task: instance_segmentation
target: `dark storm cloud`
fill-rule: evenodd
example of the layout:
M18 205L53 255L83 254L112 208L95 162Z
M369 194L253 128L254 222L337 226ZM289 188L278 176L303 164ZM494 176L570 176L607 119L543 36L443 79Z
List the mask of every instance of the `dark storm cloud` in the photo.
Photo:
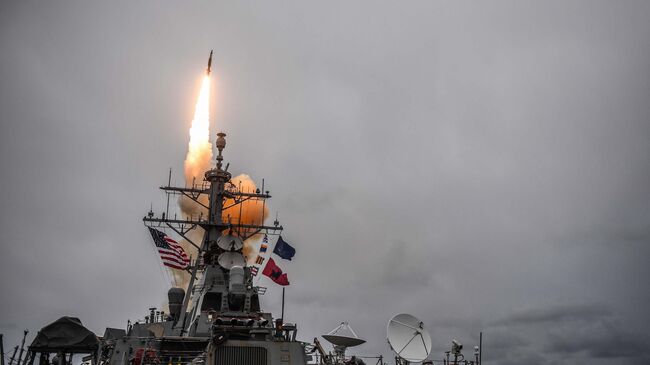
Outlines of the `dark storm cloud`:
M547 340L548 342L544 349L551 353L558 353L562 355L584 352L595 358L603 358L607 359L616 358L630 358L638 360L640 362L648 360L648 356L645 350L647 343L636 335L616 327L610 325L606 325L596 330L583 331L577 330L567 333L560 334L556 333L549 334Z
M1 202L0 323L17 325L2 328L7 348L17 343L24 327L34 331L62 315L75 315L96 332L142 317L149 306L162 304L168 284L140 220L152 204L159 213L165 199L155 188L166 182L169 166L176 171L172 182L180 183L193 104L209 50L214 48L212 129L229 133L225 156L233 173L248 172L258 183L263 176L274 198L268 204L286 228L283 236L298 248L295 260L281 263L291 279L287 300L287 319L298 323L302 340L325 333L346 319L367 342L358 352L389 355L384 333L386 321L397 312L411 312L431 328L435 358L441 358L455 337L471 351L483 330L486 364L622 363L645 360L642 346L650 346L647 332L650 270L650 98L649 69L650 5L642 1L460 2L195 3L155 2L49 2L7 1L0 3L0 195ZM281 303L278 289L261 278L269 289L261 304L277 314Z
M507 318L502 320L497 321L493 324L499 325L536 324L547 322L566 321L583 321L602 318L606 316L610 316L612 312L607 307L591 304L579 305L563 306L539 308L516 312Z
M564 355L585 352L595 358L632 358L641 361L648 358L644 350L646 344L642 334L636 334L626 329L623 324L606 312L600 312L600 309L592 310L587 310L581 313L579 312L565 316L555 317L555 322L550 328L546 337L545 350L551 353L558 353ZM579 323L567 322L572 320L584 321Z
M537 308L516 312L507 318L496 321L487 326L490 338L488 347L493 354L516 362L518 356L530 355L531 349L530 345L534 343L542 346L543 352L539 357L550 364L562 358L570 357L630 361L634 363L645 363L648 358L645 349L648 339L646 334L630 331L611 310L602 305L584 304L578 305Z

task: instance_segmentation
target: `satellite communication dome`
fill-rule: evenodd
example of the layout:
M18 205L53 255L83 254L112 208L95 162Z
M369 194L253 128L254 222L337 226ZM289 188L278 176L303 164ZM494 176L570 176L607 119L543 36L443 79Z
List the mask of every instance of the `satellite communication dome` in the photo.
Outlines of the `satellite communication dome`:
M237 252L225 252L218 256L218 264L225 269L229 270L235 266L239 266L243 267L247 265L244 257L241 253Z
M231 235L221 235L217 240L217 245L224 250L231 251L237 251L243 247L243 241L238 237Z
M420 362L424 360L429 356L431 349L431 338L429 333L424 327L423 322L417 318L409 314L396 314L389 322L387 328L387 337L392 350L401 358L409 362Z

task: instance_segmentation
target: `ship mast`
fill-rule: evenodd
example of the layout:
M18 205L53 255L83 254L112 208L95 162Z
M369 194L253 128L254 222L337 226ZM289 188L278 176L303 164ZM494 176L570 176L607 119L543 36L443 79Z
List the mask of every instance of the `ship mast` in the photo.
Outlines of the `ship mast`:
M241 191L230 180L232 176L227 170L229 165L223 168L223 151L226 145L226 133L218 133L216 144L218 152L216 167L205 172L204 184L188 187L161 186L160 189L171 195L184 196L190 199L195 203L207 209L209 213L208 217L188 217L184 219L170 218L168 212L160 217L152 215L142 218L146 226L153 227L169 227L189 242L202 253L208 249L210 243L216 241L223 231L229 229L234 231L243 241L259 233L271 234L284 228L275 221L273 226L258 225L241 221L233 222L231 220L223 221L223 211L234 206L238 206L246 201L253 200L262 201L272 197L268 191L262 191L258 189L254 192ZM197 227L202 227L206 233L200 245L188 238L188 233ZM203 195L208 195L208 202L207 206L200 200ZM224 207L225 199L231 199L232 203Z
M218 257L222 254L228 252L241 252L242 248L225 249L217 244L218 238L225 234L237 236L243 241L257 234L275 234L283 229L276 219L273 226L265 226L263 220L258 224L227 216L223 216L225 210L239 206L248 201L259 201L263 203L272 196L268 192L257 189L253 192L243 191L231 182L232 175L228 170L229 164L223 167L223 151L226 146L226 134L222 132L217 134L216 147L218 151L215 167L205 172L203 184L194 184L190 187L174 187L170 185L159 187L170 196L185 197L206 209L208 213L206 218L201 213L198 217L192 216L179 219L175 215L172 219L167 211L159 217L151 212L143 218L144 224L149 227L159 227L171 229L197 249L198 257L192 266L187 269L191 276L183 303L181 313L183 317L182 331L186 332L185 320L188 303L198 273L203 271L203 276L209 276L208 271L220 271L219 275L228 276L228 269L218 265ZM200 226L205 232L200 243L194 242L188 234ZM250 270L246 268L247 277L251 277ZM223 305L220 309L225 310Z

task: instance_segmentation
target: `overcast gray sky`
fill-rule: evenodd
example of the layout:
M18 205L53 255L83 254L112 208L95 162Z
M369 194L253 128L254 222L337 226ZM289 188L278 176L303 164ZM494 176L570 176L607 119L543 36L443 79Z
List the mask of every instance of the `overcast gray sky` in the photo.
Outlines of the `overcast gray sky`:
M167 284L141 220L151 204L160 212L165 200L159 189L172 166L179 185L194 104L209 51L214 48L211 132L228 132L227 158L234 173L248 173L259 183L263 177L274 196L269 205L286 228L283 237L298 249L293 262L279 262L292 280L287 292L287 320L297 322L301 339L310 340L347 320L367 342L358 353L392 355L385 341L385 323L395 313L408 312L420 317L432 332L435 359L441 358L454 337L471 349L484 331L485 364L553 364L563 360L576 364L648 364L650 284L650 3L645 1L335 2L65 2L5 1L0 4L0 192L2 199L0 230L0 332L5 333L5 350L17 345L22 328L37 329L63 315L74 315L100 335L106 326L122 327L164 301ZM279 314L280 288L263 279L269 290L261 304Z

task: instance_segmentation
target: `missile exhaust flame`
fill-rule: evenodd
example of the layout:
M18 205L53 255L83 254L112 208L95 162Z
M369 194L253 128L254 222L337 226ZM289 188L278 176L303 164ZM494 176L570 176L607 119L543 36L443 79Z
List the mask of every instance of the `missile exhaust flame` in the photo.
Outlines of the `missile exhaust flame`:
M200 185L204 179L204 173L213 167L213 151L210 141L209 120L210 80L211 54L206 74L203 79L193 118L189 132L190 136L184 167L186 186ZM233 223L262 224L268 215L268 207L264 206L261 201L249 200L224 210L222 219ZM207 209L185 196L181 196L178 201L181 212L186 216L190 217L207 216ZM231 179L232 183L243 191L255 192L256 188L254 181L247 174L241 174ZM250 262L256 258L256 252L252 242L261 239L259 234L245 241L243 252ZM190 276L186 271L170 270L175 282L175 286L186 287ZM195 243L200 245L204 234L204 230L198 227L194 230L189 232L189 238ZM192 255L193 259L197 259L198 251L188 242L182 239L181 244L188 254ZM204 205L208 205L207 197L203 194L199 200ZM225 202L225 206L232 206L234 202L229 199Z
M213 153L210 141L209 122L210 82L210 77L206 74L202 81L198 99L196 103L194 115L189 132L190 138L188 146L188 150L184 164L184 170L186 186L191 186L202 183L204 172L211 168ZM183 215L191 217L201 214L206 214L207 211L201 206L185 196L181 196L178 201L179 206ZM189 280L189 275L186 271L173 270L169 270L173 277L175 286L181 287L185 288ZM198 227L194 230L187 233L189 237L195 244L200 244L204 234L204 230ZM180 242L186 252L191 255L193 259L197 259L198 252L186 239Z
M204 172L210 168L213 155L209 137L209 111L210 89L210 78L206 75L203 79L200 92L190 130L190 139L188 147L188 151L185 162L185 172L186 184L190 185L197 181L202 181Z

